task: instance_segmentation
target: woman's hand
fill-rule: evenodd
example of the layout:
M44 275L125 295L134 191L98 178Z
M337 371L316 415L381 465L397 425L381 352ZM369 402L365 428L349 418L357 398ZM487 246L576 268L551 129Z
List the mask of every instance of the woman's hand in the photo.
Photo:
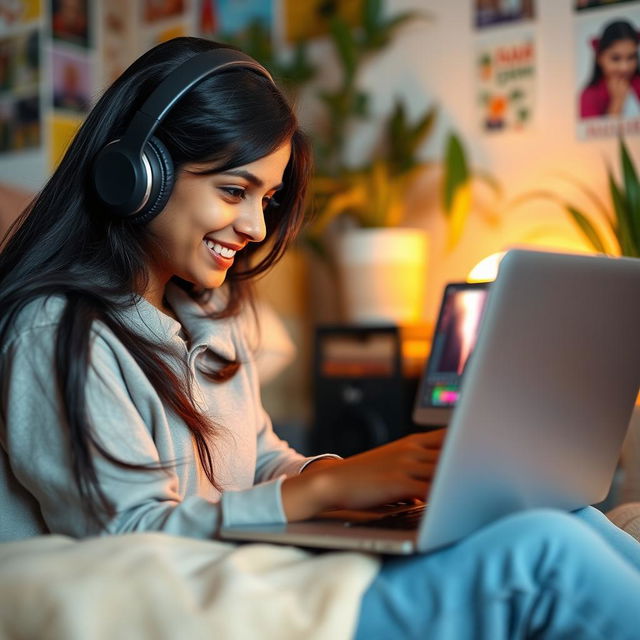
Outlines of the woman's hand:
M417 498L424 499L430 487L444 438L445 430L413 434L363 453L341 460L321 460L310 465L301 475L286 479L282 488L283 505L288 521L306 519L328 509L365 509L396 501Z

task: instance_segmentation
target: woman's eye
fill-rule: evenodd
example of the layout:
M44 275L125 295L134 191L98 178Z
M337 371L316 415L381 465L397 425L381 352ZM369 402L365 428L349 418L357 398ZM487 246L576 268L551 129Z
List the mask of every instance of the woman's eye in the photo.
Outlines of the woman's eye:
M246 196L246 191L244 188L236 187L221 187L222 191L233 200L238 201L243 200Z

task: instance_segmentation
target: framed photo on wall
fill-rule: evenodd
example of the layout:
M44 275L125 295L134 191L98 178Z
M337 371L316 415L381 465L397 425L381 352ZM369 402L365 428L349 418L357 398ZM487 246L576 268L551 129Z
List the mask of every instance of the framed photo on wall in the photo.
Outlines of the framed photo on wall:
M576 113L578 137L582 139L599 138L640 133L640 3L626 4L615 2L621 6L605 10L586 12L577 16L575 28L576 90Z
M474 26L479 29L505 23L510 23L533 19L535 16L534 0L474 0Z
M51 0L51 30L53 39L84 47L91 46L90 28L91 18L89 0Z

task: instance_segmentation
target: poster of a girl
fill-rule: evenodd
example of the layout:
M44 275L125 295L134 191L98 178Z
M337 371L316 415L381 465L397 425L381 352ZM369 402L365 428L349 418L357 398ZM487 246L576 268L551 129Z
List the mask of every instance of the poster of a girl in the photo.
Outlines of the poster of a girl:
M638 32L631 23L625 20L617 20L607 24L599 38L594 38L591 43L595 52L594 66L590 80L580 95L580 115L582 119L602 116L623 117L635 117L640 115L640 68L638 58Z

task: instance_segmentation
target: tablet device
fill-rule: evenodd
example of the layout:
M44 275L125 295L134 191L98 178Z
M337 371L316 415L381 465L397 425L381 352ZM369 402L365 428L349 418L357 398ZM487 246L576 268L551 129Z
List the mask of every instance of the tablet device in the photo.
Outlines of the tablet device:
M443 294L429 356L425 364L415 401L413 415L414 423L430 427L447 426L453 409L459 397L463 373L475 345L490 283L486 282L476 283L459 282L447 284Z

